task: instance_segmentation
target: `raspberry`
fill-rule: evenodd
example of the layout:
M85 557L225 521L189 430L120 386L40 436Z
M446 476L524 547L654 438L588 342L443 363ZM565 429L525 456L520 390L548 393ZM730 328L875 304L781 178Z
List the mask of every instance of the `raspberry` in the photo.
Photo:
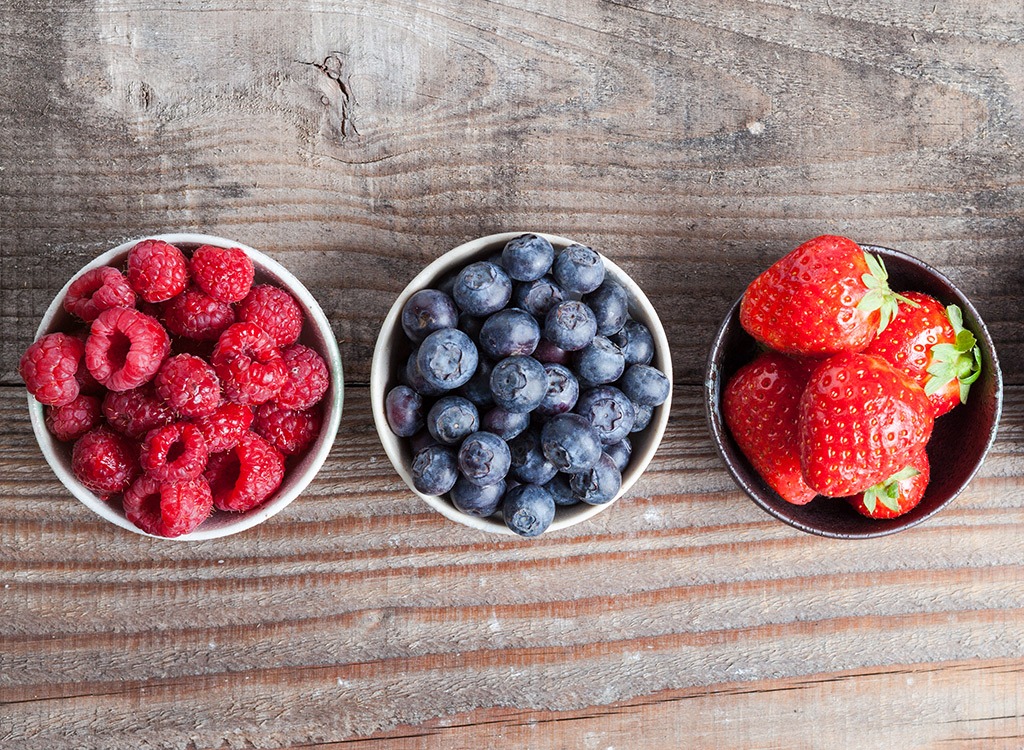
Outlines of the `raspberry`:
M237 306L237 321L254 323L265 329L278 347L288 346L297 340L301 332L303 320L303 315L298 304L288 292L280 288L268 285L256 285L250 292Z
M254 268L251 260L241 248L225 248L209 245L202 245L193 252L190 264L192 275L196 285L212 298L221 302L232 303L241 301L249 293L254 277Z
M202 473L207 461L208 453L202 434L193 424L185 422L178 422L151 430L143 441L140 454L140 463L146 474L160 481L180 481L194 478Z
M83 356L85 347L79 339L63 333L53 333L42 337L30 345L20 359L19 372L29 392L41 403L53 406L58 406L70 403L79 395L80 387L75 376Z
M319 409L296 410L281 409L276 403L267 402L257 408L253 424L254 431L285 455L294 455L299 453L312 443L320 432L321 422L321 414Z
M126 518L147 533L165 537L175 537L191 532L201 524L212 512L212 497L209 485L203 477L177 482L162 482L150 476L143 476L136 480L126 491L123 498L123 506Z
M211 366L201 358L188 354L180 354L167 359L161 367L154 380L157 395L181 416L188 418L205 416L213 413L222 399L219 379Z
M96 396L81 394L72 401L65 405L48 407L46 411L45 422L48 429L58 440L69 442L77 439L98 425L102 419L100 401Z
M97 427L84 435L75 442L72 451L72 471L81 483L93 492L102 497L124 491L139 473L139 468L135 446L128 440L104 427Z
M235 313L232 307L226 303L214 299L198 289L190 288L168 302L164 310L164 317L168 330L177 336L204 341L216 341L223 332L235 322Z
M284 474L284 458L275 448L255 433L247 432L234 449L211 456L205 474L211 488L215 505L218 509L228 511L247 511L265 501L281 484Z
M127 280L121 272L114 268L104 266L92 269L79 277L69 286L63 305L65 310L87 322L92 322L101 311L117 307L135 307L136 297Z
M236 446L240 440L247 432L253 420L253 412L250 407L229 402L225 402L219 406L213 414L195 420L194 424L199 429L203 436L210 454L226 451Z
M281 354L286 367L286 379L276 399L279 406L285 409L299 410L308 408L320 401L329 386L329 375L327 366L324 360L315 350L300 344L296 344L283 350Z
M151 317L131 308L116 308L101 312L93 323L85 347L85 359L87 367L96 380L111 390L122 391L137 387L149 381L157 371L169 350L169 337L158 321Z
M75 374L75 378L79 385L80 393L91 395L102 396L108 392L92 375L89 371L86 365L84 355L84 349L85 341L82 339L83 349L83 355Z
M134 440L139 440L151 430L174 422L174 412L156 394L153 385L147 385L121 392L107 391L102 402L102 411L110 427L116 431Z
M145 240L135 245L128 253L128 279L131 286L146 302L160 302L171 299L185 290L188 280L188 265L185 257L177 247L159 240Z
M230 401L241 404L260 404L274 397L280 391L285 379L285 366L279 352L269 335L255 323L236 323L227 329L219 339L211 357L211 362L220 380L226 398Z

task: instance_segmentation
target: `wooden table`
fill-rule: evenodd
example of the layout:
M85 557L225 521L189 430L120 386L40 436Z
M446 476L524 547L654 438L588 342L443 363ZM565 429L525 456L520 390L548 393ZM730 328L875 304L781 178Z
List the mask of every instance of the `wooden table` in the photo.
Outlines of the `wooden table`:
M1018 747L1024 744L1024 339L1019 298L1024 282L1024 10L1019 2L811 0L348 1L20 0L0 8L0 375L0 747L12 748L319 748ZM319 298L341 343L347 386L341 438L309 491L274 520L237 537L191 545L147 539L107 525L71 497L48 470L32 437L17 362L50 298L82 263L129 237L174 230L210 232L258 246L291 268ZM621 264L647 290L668 328L677 380L672 420L655 462L629 496L591 522L529 542L475 532L444 520L407 491L386 458L372 425L366 381L377 329L396 295L424 264L473 236L523 227L546 230L588 242ZM942 269L973 299L995 336L1008 388L999 437L979 476L951 507L914 530L872 541L842 542L799 533L765 515L736 488L711 446L701 404L701 371L713 329L750 278L800 241L826 231L903 249Z

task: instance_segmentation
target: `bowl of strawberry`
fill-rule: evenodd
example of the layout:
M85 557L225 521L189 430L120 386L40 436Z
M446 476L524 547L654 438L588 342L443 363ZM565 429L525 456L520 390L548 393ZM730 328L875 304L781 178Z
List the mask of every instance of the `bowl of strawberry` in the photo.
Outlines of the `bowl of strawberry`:
M20 358L19 372L26 385L32 426L43 455L59 479L77 499L108 521L139 534L187 540L211 539L243 531L278 513L303 491L325 461L340 422L343 385L340 355L331 328L316 300L286 268L257 250L226 239L200 234L169 234L123 243L91 261L58 293L41 320L35 340Z
M972 480L995 438L1002 402L1002 380L997 356L988 329L970 300L945 276L913 256L884 247L860 245L844 237L821 236L802 244L759 275L733 305L713 340L705 375L705 400L709 425L718 451L736 482L763 510L802 531L838 538L874 537L899 531L924 521L952 501Z

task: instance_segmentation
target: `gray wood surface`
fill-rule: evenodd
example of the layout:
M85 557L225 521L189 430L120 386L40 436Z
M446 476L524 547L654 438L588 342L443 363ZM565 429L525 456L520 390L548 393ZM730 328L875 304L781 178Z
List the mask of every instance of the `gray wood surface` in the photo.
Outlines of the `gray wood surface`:
M1018 298L1024 286L1024 9L1019 2L647 0L556 2L291 1L9 0L0 9L0 559L0 748L399 748L850 747L1018 747L1024 743L1024 617L1024 320ZM237 537L195 545L156 542L108 526L70 496L47 468L32 437L16 364L53 295L83 262L128 238L166 231L204 231L262 248L291 269L321 301L341 344L348 387L340 441L307 493L272 521ZM373 431L366 383L376 333L394 298L423 265L468 238L513 229L540 229L590 242L634 275L659 310L670 339L678 389L668 434L653 464L628 498L590 522L530 543L484 535L443 520L403 488ZM977 479L954 504L922 526L891 537L854 543L802 535L761 513L733 484L709 442L700 401L701 371L714 328L750 279L795 244L825 231L908 251L945 272L972 298L994 335L1008 386L1000 437Z

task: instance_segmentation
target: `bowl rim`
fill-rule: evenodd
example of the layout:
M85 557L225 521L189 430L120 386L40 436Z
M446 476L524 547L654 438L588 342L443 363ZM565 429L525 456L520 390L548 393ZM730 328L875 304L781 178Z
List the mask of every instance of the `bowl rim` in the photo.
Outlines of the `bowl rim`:
M976 334L979 345L988 356L995 380L995 398L993 424L983 449L971 470L949 497L932 509L898 525L880 524L874 529L868 528L863 532L837 532L809 525L785 514L762 498L760 488L753 488L742 476L733 459L724 449L728 431L721 413L721 401L724 384L715 361L717 352L721 351L730 324L735 316L745 294L745 290L730 306L714 335L705 365L704 378L704 397L706 421L717 453L723 460L732 479L756 505L773 517L803 532L834 539L870 539L889 535L917 526L938 513L959 496L975 477L996 439L1002 410L1003 392L1003 379L994 341L986 324L969 298L944 274L919 258L899 250L876 244L858 243L861 248L882 257L883 261L891 257L918 267L948 287L956 298L956 303L969 314L977 324ZM771 488L766 489L777 496Z
M83 274L97 267L109 265L141 241L149 239L164 241L174 245L197 245L208 244L226 248L240 248L269 275L280 279L308 312L324 343L331 377L329 392L333 393L321 431L313 447L303 459L302 475L288 488L264 504L229 521L204 529L202 524L192 532L175 537L163 537L143 531L84 486L63 463L51 446L55 440L45 426L45 408L31 394L27 395L31 423L36 440L45 459L62 484L86 507L113 524L143 536L164 540L189 542L219 538L239 533L258 525L281 511L302 493L322 467L331 449L340 423L344 397L344 382L340 351L330 323L316 299L296 277L282 265L266 254L240 242L213 235L197 233L165 233L138 237L122 243L100 254L77 271L53 298L37 326L35 340L44 335L62 309L63 302L72 283Z
M410 491L446 518L478 530L518 537L499 518L471 516L460 511L442 496L427 495L416 490L410 473L404 464L399 448L401 439L394 435L387 422L384 401L388 384L392 379L388 362L389 336L398 330L401 312L407 300L416 292L435 282L445 273L484 254L488 250L498 250L510 240L525 234L533 234L546 238L556 249L583 243L558 235L532 230L502 232L472 239L445 252L424 267L405 287L396 299L384 320L378 335L371 362L371 409L379 438L391 463ZM610 502L599 505L578 504L574 513L564 512L554 520L541 536L587 521L616 503L638 480L652 460L661 442L667 427L674 389L670 348L664 328L653 305L638 284L604 253L600 253L606 267L626 290L630 300L630 307L641 310L653 325L649 326L655 345L656 356L662 360L662 370L669 380L670 390L667 400L655 409L650 425L650 447L643 455L633 453L619 491Z

